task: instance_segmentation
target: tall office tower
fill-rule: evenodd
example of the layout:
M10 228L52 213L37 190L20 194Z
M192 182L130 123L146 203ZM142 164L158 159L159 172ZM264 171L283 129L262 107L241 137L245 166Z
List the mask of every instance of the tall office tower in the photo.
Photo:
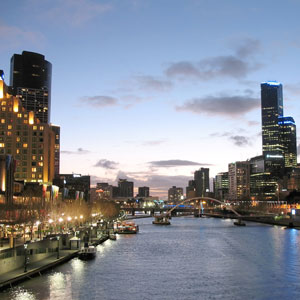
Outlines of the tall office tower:
M250 165L249 161L238 161L240 162L231 163L228 165L228 169L229 191L229 199L232 200L249 200L250 192Z
M7 93L7 88L3 80L0 79L0 154L8 155L12 155L16 162L15 179L30 182L36 182L45 183L52 182L54 175L54 153L55 137L53 132L48 123L42 123L36 117L32 111L26 112L21 103L20 99Z
M287 168L295 168L297 165L297 144L296 127L294 119L291 117L279 117L278 119L278 123L280 127L281 137L281 141L284 151L284 167Z
M215 178L215 196L217 199L224 200L228 195L229 187L228 172L220 172L222 173L218 173Z
M10 80L10 85L15 96L19 96L23 106L27 112L32 111L34 112L36 117L43 123L50 123L51 93L51 82L52 66L50 62L46 61L43 55L33 52L23 51L21 55L17 54L14 54L11 59Z
M180 201L181 201L181 200L183 196L183 188L174 186L171 186L173 187L168 190L168 201L173 203L174 204L175 204Z
M133 197L134 185L134 183L132 182L127 181L127 179L120 179L118 180L119 196L122 197Z
M201 169L194 172L194 176L196 191L196 196L199 197L204 197L209 190L209 168L201 168Z
M150 193L150 188L145 186L143 187L139 187L138 190L138 196L141 197L149 197Z
M54 147L55 147L54 159L55 169L54 167L55 176L59 174L60 170L60 126L52 124L50 124L50 126L55 135L55 139L54 143L55 143Z
M261 85L261 103L262 125L262 140L263 154L265 157L266 169L271 172L275 174L280 174L284 165L284 154L283 156L284 149L281 140L280 126L278 123L279 117L283 117L283 103L282 84L274 81L264 82Z

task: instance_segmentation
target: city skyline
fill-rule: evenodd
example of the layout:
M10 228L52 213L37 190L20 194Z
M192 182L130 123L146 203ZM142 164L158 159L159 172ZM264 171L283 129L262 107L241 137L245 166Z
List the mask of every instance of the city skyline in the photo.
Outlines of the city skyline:
M169 188L174 185L184 188L193 177L194 171L202 167L210 167L210 176L214 177L219 172L227 171L229 163L250 158L262 154L260 99L260 82L276 80L283 84L284 115L292 115L297 126L300 119L297 101L300 92L297 65L299 43L296 12L300 5L293 1L270 6L274 2L264 1L256 6L252 3L242 4L237 1L218 3L219 8L216 12L214 1L165 1L159 4L148 1L125 1L121 4L116 1L46 1L42 3L31 0L21 2L13 1L4 4L1 12L0 35L4 44L0 51L1 63L8 83L10 57L14 54L20 54L23 50L41 53L52 65L52 91L51 122L61 125L61 173L79 173L92 176L92 183L103 182L115 183L118 178L126 178L135 182L135 186L149 186L153 195L166 195ZM45 24L55 16L55 24ZM289 15L288 21L282 16Z

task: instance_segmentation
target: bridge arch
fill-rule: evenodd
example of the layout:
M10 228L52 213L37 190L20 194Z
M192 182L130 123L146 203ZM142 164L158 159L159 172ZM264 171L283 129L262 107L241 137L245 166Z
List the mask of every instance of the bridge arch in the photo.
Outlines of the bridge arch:
M192 197L194 198L185 199L183 200L175 206L166 212L167 215L170 215L172 211L176 209L178 206L184 204L186 202L188 202L198 200L205 200L214 202L225 205L227 204L224 202L220 201L220 200L208 197ZM229 207L226 206L226 208L233 212L237 217L241 217L241 215L234 209L229 206Z

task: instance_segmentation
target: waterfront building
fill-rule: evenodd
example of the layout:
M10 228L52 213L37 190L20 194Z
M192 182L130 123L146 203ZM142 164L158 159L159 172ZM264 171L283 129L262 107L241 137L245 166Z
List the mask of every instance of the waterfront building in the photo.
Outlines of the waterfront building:
M228 170L229 190L229 194L228 196L230 200L249 200L250 194L250 165L249 161L239 161L234 163L230 163L228 166Z
M250 194L251 200L256 201L273 200L277 197L278 191L278 178L269 172L266 171L265 166L265 160L263 155L257 156L250 159Z
M134 191L134 183L129 181L126 180L128 179L119 179L118 182L119 196L122 197L133 197Z
M38 119L43 123L50 123L51 95L51 86L52 66L50 62L46 61L44 55L32 52L24 51L20 54L14 54L11 59L10 78L10 85L14 96L18 96L21 100L23 106L27 112L33 111Z
M11 155L0 155L0 204L13 204L14 184L14 173L16 165L16 162Z
M283 147L284 159L284 166L286 169L290 169L296 167L297 165L297 144L296 125L294 120L292 117L288 116L289 117L279 117L278 119L278 123L280 127L281 137L281 142Z
M3 80L0 79L0 154L5 155L12 155L16 161L15 180L27 182L51 183L54 177L54 160L55 136L51 126L47 123L42 123L35 115L33 111L27 112L23 107L20 99L8 93L8 89Z
M174 186L172 186L168 191L168 202L172 203L173 204L177 204L178 202L182 200L183 196L183 188Z
M150 188L145 186L143 187L139 187L138 190L138 195L136 196L141 197L149 197L150 195Z
M221 172L217 174L215 178L214 185L215 195L216 199L223 200L227 198L228 198L229 186L228 172Z
M209 168L202 168L194 172L194 177L196 192L196 197L205 197L206 195L206 193L208 193L210 189L209 190L210 185L209 180Z
M85 202L89 202L90 200L90 176L86 175L76 174L60 174L54 179L53 184L56 186L58 186L62 193L62 199L64 200L68 200L72 202L74 200L84 200Z
M196 197L196 185L195 180L189 180L188 182L188 186L186 188L186 197L187 199Z

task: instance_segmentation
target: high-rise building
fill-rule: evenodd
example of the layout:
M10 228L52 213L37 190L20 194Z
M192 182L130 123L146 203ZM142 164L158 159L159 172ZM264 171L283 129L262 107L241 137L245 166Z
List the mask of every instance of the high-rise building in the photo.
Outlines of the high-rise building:
M216 175L214 183L216 184L214 185L215 191L215 197L218 199L222 200L226 199L227 196L228 198L229 185L228 172L221 172Z
M138 196L141 197L149 197L150 193L150 188L145 186L143 187L139 187L138 190Z
M24 51L20 54L14 54L11 59L10 80L10 86L11 86L13 95L17 96L21 99L22 105L27 112L32 111L34 112L36 117L43 123L50 123L51 97L51 84L52 66L50 62L46 61L44 55L32 52Z
M196 185L195 180L189 180L188 182L188 186L186 188L186 198L192 198L196 197Z
M12 155L16 161L15 180L30 182L51 183L54 177L54 158L55 136L49 124L45 123L41 123L32 111L26 112L21 103L20 99L7 93L8 89L3 80L0 79L0 154L7 155Z
M206 195L206 193L208 193L210 189L208 188L210 187L209 180L209 168L201 168L201 169L194 172L194 177L196 192L196 197L205 197Z
M128 179L120 179L118 180L119 196L122 197L133 197L134 187L134 183L129 181L126 180Z
M287 168L295 168L297 165L297 143L296 126L295 122L293 118L288 116L289 117L279 117L278 119L278 123L280 127L281 137L281 141L284 151L284 167Z
M52 124L49 125L54 133L55 137L54 144L55 142L54 148L55 146L54 161L55 167L54 169L55 175L58 175L60 171L60 126Z
M228 170L229 190L229 199L232 200L249 200L250 194L250 165L249 161L239 161L234 163L230 163L228 166Z
M171 186L173 187L168 190L168 201L174 204L177 204L181 199L182 201L183 193L183 188L174 186Z

